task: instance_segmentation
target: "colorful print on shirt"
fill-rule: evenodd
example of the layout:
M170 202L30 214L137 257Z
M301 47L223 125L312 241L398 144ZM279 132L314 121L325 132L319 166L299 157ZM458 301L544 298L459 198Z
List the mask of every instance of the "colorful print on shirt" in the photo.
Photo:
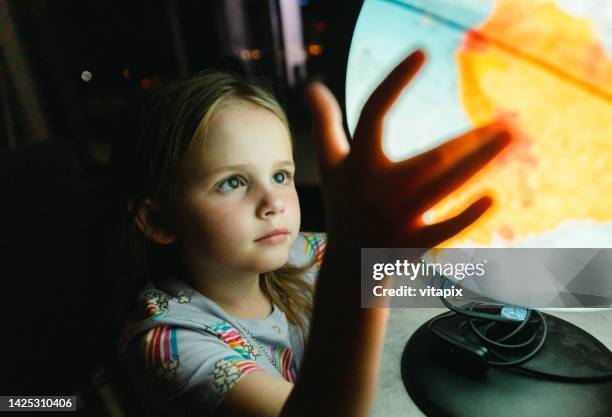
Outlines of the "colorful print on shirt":
M314 257L315 261L314 265L319 268L321 263L322 263L325 250L326 242L323 233L303 233L303 234L307 241L304 247L304 251L306 255L310 258Z
M260 369L255 360L260 354L253 346L250 341L227 322L221 321L210 326L206 326L206 330L211 333L231 347L239 355L230 355L216 362L213 373L213 378L214 384L219 393L223 394L228 390L243 377L255 369Z
M245 362L235 362L239 356L232 356L234 364L224 365L216 364L225 368L234 365L242 371L251 371L248 361L255 359L263 354L254 348L248 338L243 336L240 332L226 322L222 321L207 327L208 331L214 334L235 350ZM297 368L294 360L293 351L289 348L282 348L273 346L269 348L270 357L275 363L271 363L288 382L295 382L297 375ZM223 373L224 377L228 373ZM265 349L267 347L261 346Z
M241 333L225 321L221 321L210 326L205 326L207 331L226 343L244 359L256 359L260 354L253 346L247 338L243 337Z
M243 377L249 373L260 368L255 361L244 358L240 356L228 356L215 363L213 374L213 379L215 387L221 395L223 394L228 390Z
M295 383L297 376L297 371L294 359L293 352L290 348L283 348L272 346L271 349L271 356L274 360L274 365L276 369L280 372L284 379L290 382Z
M144 362L149 371L161 377L163 381L171 381L176 377L176 373L179 365L179 354L175 327L166 326L158 326L148 331L144 336L141 343L141 349L140 354L144 356Z
M163 292L154 290L145 294L146 306L148 316L158 317L166 313L169 307L169 301L174 300L181 304L185 304L191 302L191 294L186 292L181 291L175 298Z

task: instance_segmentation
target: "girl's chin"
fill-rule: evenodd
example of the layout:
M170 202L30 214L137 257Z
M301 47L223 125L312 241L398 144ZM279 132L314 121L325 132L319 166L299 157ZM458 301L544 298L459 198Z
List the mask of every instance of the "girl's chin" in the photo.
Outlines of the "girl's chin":
M260 259L256 268L260 273L264 273L273 271L277 270L286 265L288 258L288 253L283 256L267 257L267 259Z

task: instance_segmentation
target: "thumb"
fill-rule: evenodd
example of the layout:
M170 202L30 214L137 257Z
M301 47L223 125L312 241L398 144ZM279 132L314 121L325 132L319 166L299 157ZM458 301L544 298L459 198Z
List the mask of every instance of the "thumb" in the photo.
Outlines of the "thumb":
M313 118L315 142L319 161L323 176L338 165L346 156L350 152L350 147L342 125L342 114L338 103L333 95L326 86L319 82L313 82L308 86L307 91L308 100L312 110Z

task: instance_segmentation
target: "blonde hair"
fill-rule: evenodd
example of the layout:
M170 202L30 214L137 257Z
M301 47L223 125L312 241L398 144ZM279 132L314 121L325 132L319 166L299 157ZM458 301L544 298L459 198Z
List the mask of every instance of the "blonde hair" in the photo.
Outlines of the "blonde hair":
M135 279L131 286L130 295L147 280L156 281L155 270L160 276L175 273L174 264L180 262L175 245L157 245L147 239L135 225L135 219L137 208L148 199L160 202L167 196L189 146L195 138L205 134L211 119L219 108L230 99L245 100L273 112L286 127L291 137L291 128L284 110L267 87L252 79L245 79L231 73L216 71L203 71L189 80L167 85L152 93L139 107L136 115L128 116L128 121L136 131L126 129L123 135L125 142L114 157L116 186L119 190L118 208L124 213L127 205L130 209L120 225L119 235L122 242L117 246L121 263L120 274L125 275L126 268ZM284 312L288 320L300 329L304 338L308 332L308 320L312 313L314 288L303 273L315 264L313 258L308 265L296 266L288 264L276 271L260 274L260 286L273 303ZM160 258L163 264L151 269L149 264ZM156 256L147 259L148 252L157 252Z

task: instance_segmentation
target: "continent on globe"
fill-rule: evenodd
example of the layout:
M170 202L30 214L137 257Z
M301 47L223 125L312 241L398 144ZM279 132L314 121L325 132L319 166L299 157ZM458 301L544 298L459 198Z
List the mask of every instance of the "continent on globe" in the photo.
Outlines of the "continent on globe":
M502 241L515 241L554 230L566 221L585 219L598 222L612 222L612 64L588 19L575 17L560 10L555 1L511 0L497 0L490 16L482 25L467 32L456 57L459 70L459 84L462 104L474 127L497 119L510 125L515 143L479 175L428 213L432 222L453 214L484 190L493 193L496 203L484 220L443 244L449 246L469 242L484 245L498 244Z
M485 192L494 196L495 204L480 220L440 246L537 247L612 247L612 102L612 1L596 0L365 0L352 39L347 71L346 102L348 127L354 132L361 108L377 84L409 52L417 48L423 49L427 56L425 65L386 117L382 149L390 159L398 161L428 150L471 129L499 119L509 126L513 135L513 144L458 190L424 214L424 220L432 224L457 213Z

